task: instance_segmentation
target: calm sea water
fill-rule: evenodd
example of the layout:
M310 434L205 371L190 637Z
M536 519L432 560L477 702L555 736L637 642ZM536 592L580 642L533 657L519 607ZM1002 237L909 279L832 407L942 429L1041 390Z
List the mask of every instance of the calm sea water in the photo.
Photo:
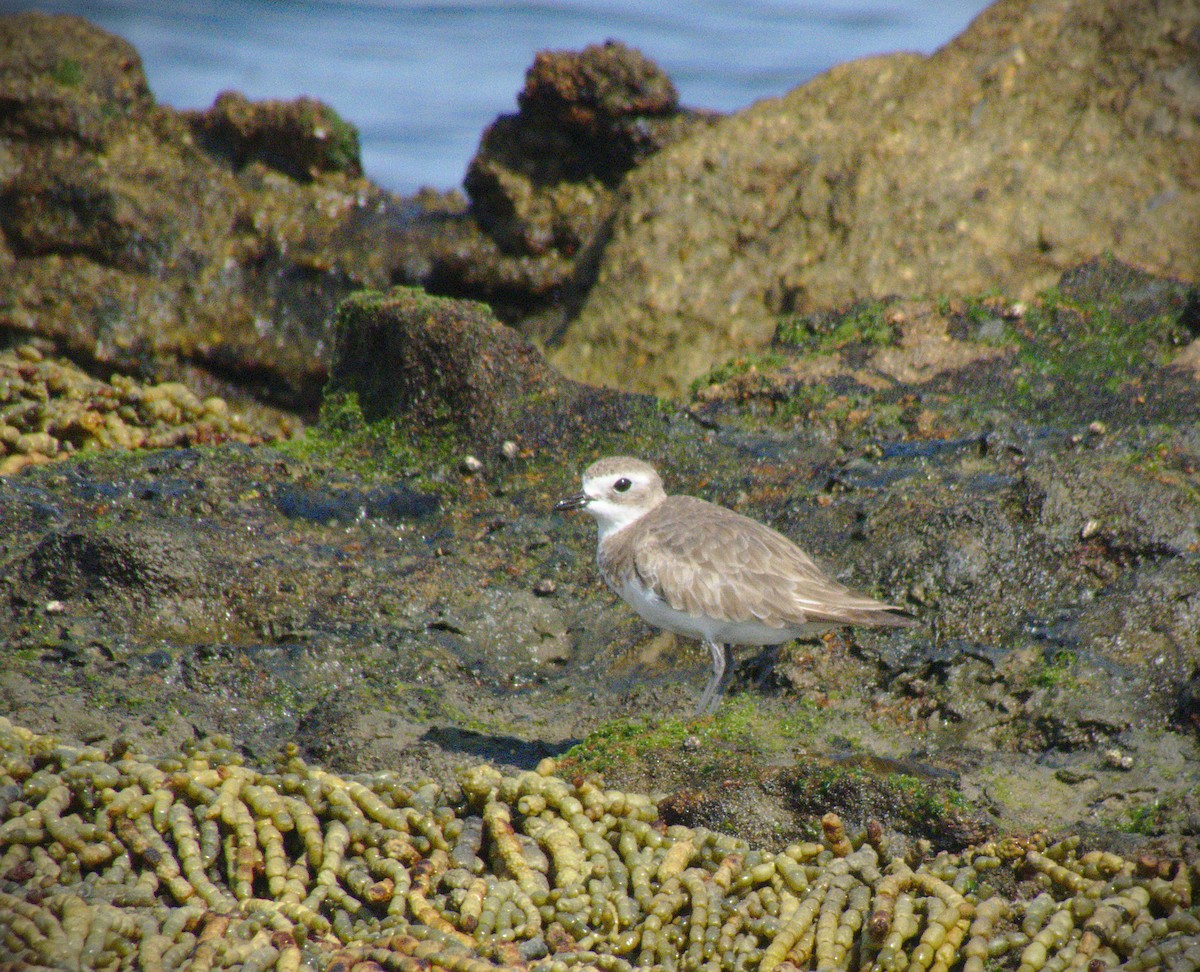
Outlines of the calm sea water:
M903 50L931 52L961 31L986 4L980 0L705 0L655 4L637 0L430 0L258 0L0 0L0 13L28 9L79 14L132 42L141 53L152 90L160 102L181 108L207 108L221 90L236 89L253 98L293 98L305 93L328 103L359 128L367 174L386 188L409 194L423 184L446 189L459 183L484 127L497 115L515 110L515 96L538 49L573 49L614 37L640 49L669 72L685 105L729 111L786 91L839 62L871 54Z

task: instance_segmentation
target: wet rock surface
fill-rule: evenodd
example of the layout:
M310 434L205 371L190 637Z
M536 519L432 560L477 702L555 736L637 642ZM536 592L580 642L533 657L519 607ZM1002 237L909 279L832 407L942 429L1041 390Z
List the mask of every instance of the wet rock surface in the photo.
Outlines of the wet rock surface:
M338 325L353 352L319 429L281 449L216 447L78 458L0 481L5 582L3 707L18 723L89 739L123 735L170 744L217 729L233 733L253 756L296 738L306 754L344 772L385 767L438 776L483 757L519 767L573 749L565 765L602 770L617 786L675 792L687 820L760 835L799 833L820 797L855 825L891 806L889 825L904 831L938 808L932 833L957 846L1003 830L1047 825L1107 833L1195 834L1194 680L1198 664L1200 438L1195 379L1172 364L1178 346L1151 347L1107 393L1127 404L1098 413L1073 387L1095 376L1065 371L1037 398L1026 388L1068 315L1080 341L1100 341L1108 308L1128 304L1128 273L1110 264L1110 288L1066 303L1060 293L1033 306L880 304L873 315L788 322L775 350L717 374L679 411L624 402L624 425L569 394L535 353L476 306L397 290L348 304ZM687 721L708 662L695 646L658 636L601 587L594 566L594 527L549 512L596 453L640 453L662 465L672 490L700 494L765 520L797 539L847 583L908 607L923 623L913 632L844 631L763 654L741 651L733 694L715 721ZM386 389L373 370L381 355L373 340L394 341L437 372ZM927 363L918 380L886 379L872 359L893 365L941 328L946 371ZM1164 286L1144 317L1165 335L1188 330L1188 292ZM447 333L475 348L487 379L435 348ZM557 401L558 431L547 437L540 399ZM1008 330L982 343L967 336L997 320ZM796 334L819 343L798 354Z

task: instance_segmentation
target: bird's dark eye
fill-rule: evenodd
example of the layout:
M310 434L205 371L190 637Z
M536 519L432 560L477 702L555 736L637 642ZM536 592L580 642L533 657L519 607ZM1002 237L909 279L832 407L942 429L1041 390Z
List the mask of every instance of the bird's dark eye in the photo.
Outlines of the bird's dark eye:
M627 492L631 487L632 483L630 479L623 477L614 482L614 490L621 493Z

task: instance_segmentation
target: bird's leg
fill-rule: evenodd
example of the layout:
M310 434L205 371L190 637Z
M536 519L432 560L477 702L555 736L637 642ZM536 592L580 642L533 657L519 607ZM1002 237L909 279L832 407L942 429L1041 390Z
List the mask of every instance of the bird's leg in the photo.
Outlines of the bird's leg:
M723 645L714 642L705 642L711 653L713 665L713 674L706 685L696 710L696 716L708 715L715 711L719 704L733 671L732 648L729 644Z

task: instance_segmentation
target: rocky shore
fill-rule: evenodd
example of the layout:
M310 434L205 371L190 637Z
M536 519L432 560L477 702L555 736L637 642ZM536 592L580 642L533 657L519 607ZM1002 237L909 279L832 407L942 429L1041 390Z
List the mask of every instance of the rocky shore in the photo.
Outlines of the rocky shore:
M658 67L620 43L538 55L515 113L484 132L464 195L389 196L361 176L353 127L316 102L252 103L233 94L194 114L154 104L132 47L80 20L22 13L0 26L0 552L0 903L14 918L3 961L76 967L489 968L984 968L1185 967L1200 944L1200 396L1200 224L1198 14L1189 4L1001 1L938 55L862 61L728 119L687 111ZM708 663L698 647L651 631L598 582L592 526L550 512L594 457L618 452L655 461L671 490L702 495L775 525L849 585L903 606L921 621L911 632L841 631L760 654L742 651L730 697L713 719L687 719Z

